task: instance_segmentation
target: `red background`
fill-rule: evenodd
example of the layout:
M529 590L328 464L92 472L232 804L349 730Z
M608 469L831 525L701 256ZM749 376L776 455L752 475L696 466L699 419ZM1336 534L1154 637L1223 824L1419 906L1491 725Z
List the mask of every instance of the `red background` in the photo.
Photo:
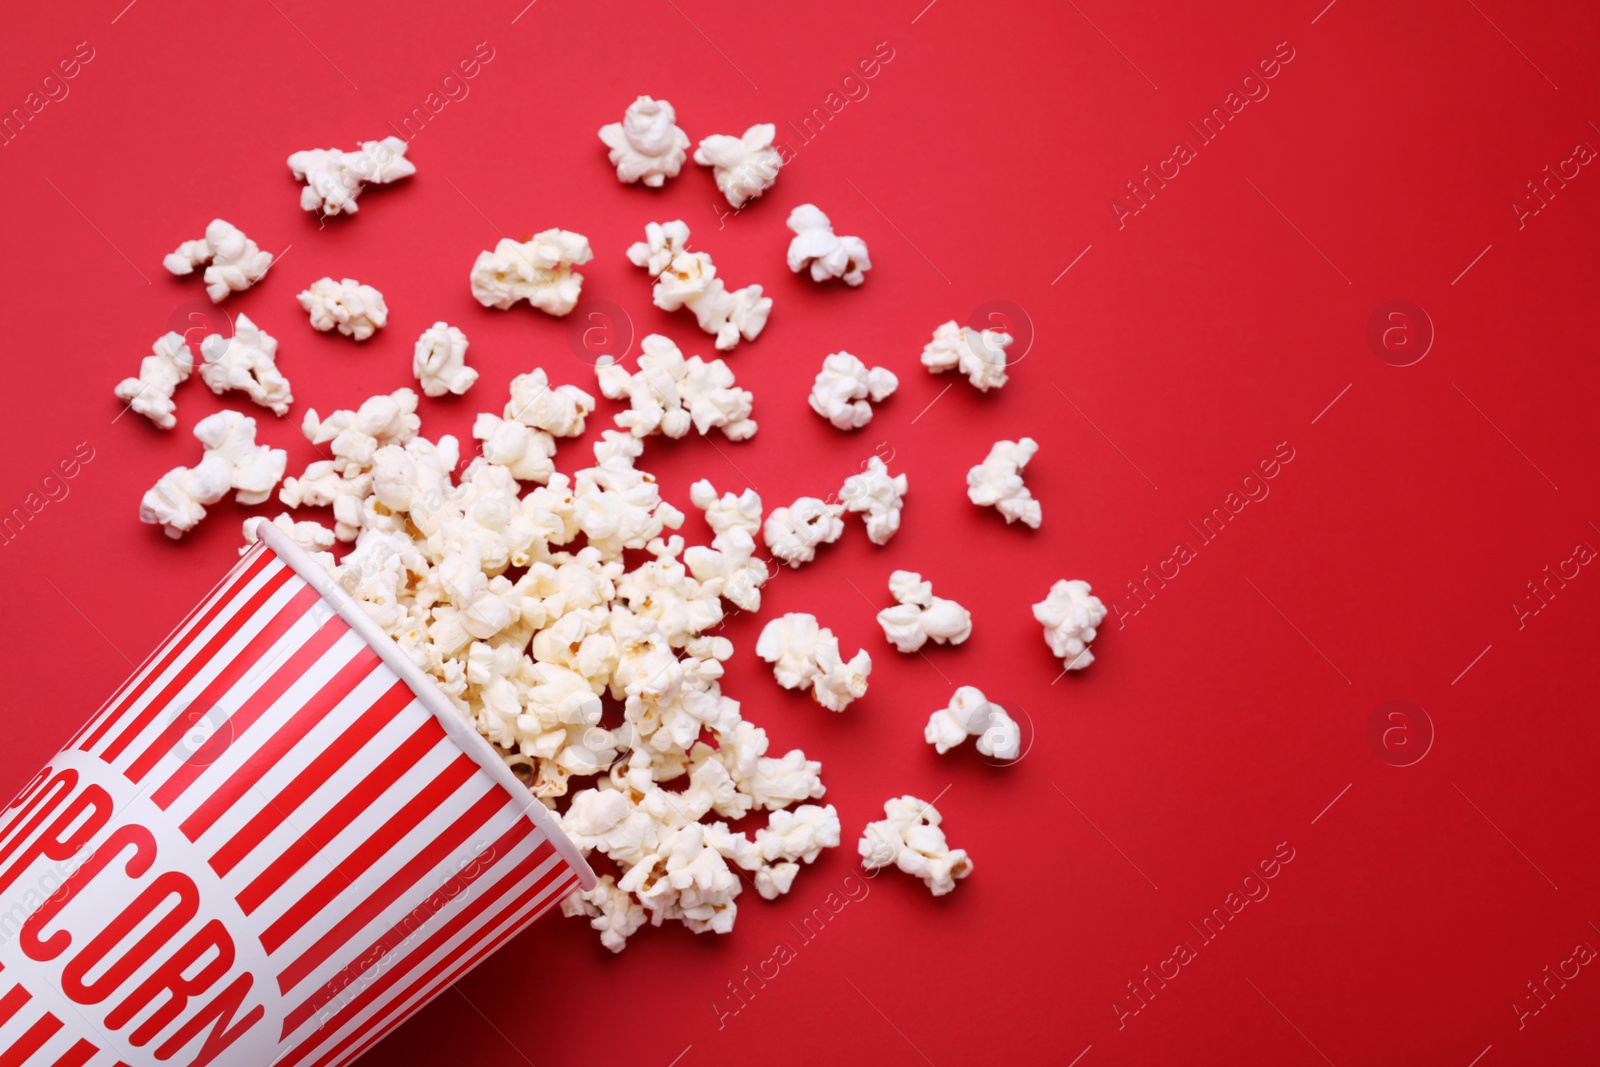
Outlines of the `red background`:
M282 423L236 396L297 471L313 456L298 419L408 384L413 339L437 318L465 328L482 381L465 399L423 400L424 433L468 435L472 412L500 408L509 378L534 366L596 391L562 320L480 309L466 286L471 259L498 238L560 225L592 238L584 296L625 307L635 336L656 330L709 355L709 337L650 306L647 281L622 255L647 221L683 217L731 284L762 283L776 300L768 331L729 357L762 426L753 442L651 440L644 460L682 507L692 478L759 490L768 507L831 490L876 448L911 478L904 530L880 550L855 525L814 564L769 586L763 614L807 610L876 660L869 696L838 716L778 688L752 649L761 618L737 618L727 690L775 740L819 758L847 837L775 904L746 893L731 936L647 929L614 959L581 922L548 917L370 1055L367 1063L768 1062L1203 1064L1544 1064L1594 1062L1600 978L1587 967L1520 1029L1513 1002L1583 941L1600 948L1595 705L1598 577L1585 568L1521 626L1511 602L1582 542L1600 548L1593 306L1600 180L1586 167L1520 228L1511 202L1580 141L1600 148L1595 12L1577 4L1326 2L1128 5L821 2L762 9L732 2L219 4L109 1L14 10L0 48L6 111L85 39L95 57L0 155L8 225L9 429L0 506L14 508L82 441L95 457L3 550L10 711L2 777L20 785L148 652L233 560L245 510L228 502L181 544L135 521L139 495L164 470L199 456L189 428L222 404L196 381L183 386L173 434L120 411L111 389L204 292L163 272L160 257L220 214L284 257L260 287L226 302L277 336L297 405ZM894 57L791 163L767 198L720 224L710 175L693 165L660 193L617 183L594 133L642 91L671 99L692 138L806 116L882 41ZM853 841L888 796L934 797L977 871L945 899L890 871L721 1026L712 1002L854 871ZM1082 577L1127 608L1125 583L1158 563L1282 441L1296 458L1136 616L1105 624L1093 668L1061 680L1028 609L1058 577ZM412 141L416 178L364 196L359 216L317 225L283 163L290 151L383 136L481 41L495 56ZM1004 299L1035 339L1004 391L982 395L923 374L916 358L933 327ZM969 749L938 758L920 732L958 683L1025 710L1032 747L1016 767L989 768ZM873 622L894 567L920 570L977 618L968 644L902 658ZM1217 139L1120 229L1108 203L1283 42L1295 55ZM871 245L875 266L862 290L816 287L783 269L787 210L811 200ZM865 431L845 436L809 412L804 399L822 355L842 348L897 370L903 385ZM1035 533L967 504L962 477L996 439L1026 434L1042 445L1026 476L1046 515ZM320 275L356 276L387 294L390 327L364 346L310 330L293 294ZM1402 369L1382 362L1365 339L1370 314L1396 298L1423 306L1438 334L1424 360ZM1392 699L1425 708L1436 739L1420 763L1393 767L1367 724ZM1283 841L1295 856L1212 945L1189 930ZM1122 1026L1111 1003L1186 938L1199 956ZM561 468L581 466L587 444L563 446Z

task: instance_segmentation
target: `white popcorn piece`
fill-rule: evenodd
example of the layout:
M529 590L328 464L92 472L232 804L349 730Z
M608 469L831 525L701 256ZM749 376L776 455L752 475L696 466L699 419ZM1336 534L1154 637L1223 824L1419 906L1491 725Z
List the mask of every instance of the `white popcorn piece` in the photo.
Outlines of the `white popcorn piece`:
M880 611L877 618L888 640L902 653L918 652L929 639L940 644L960 645L970 636L972 628L972 614L957 602L935 596L932 591L932 582L924 581L919 573L897 569L890 575L889 588L898 603L894 606Z
M834 805L812 805L806 804L792 809L775 811L769 819L767 826L756 831L754 843L767 863L800 861L809 864L819 856L824 848L837 847L841 841L841 825Z
M941 755L964 742L969 737L978 737L977 748L981 754L1000 760L1016 760L1021 753L1021 728L1002 706L989 701L980 689L970 686L961 686L955 691L948 706L933 713L925 729L925 739Z
M196 267L206 266L203 277L210 300L219 303L231 293L249 288L266 275L273 262L273 256L259 248L256 243L231 224L219 218L208 223L204 238L185 242L163 259L163 266L172 274L182 276L192 274Z
M231 390L244 391L254 403L270 409L279 417L286 415L293 400L290 384L275 365L278 341L258 327L243 313L233 319L234 332L230 338L215 334L206 336L201 343L202 362L199 367L200 376L213 393L219 395Z
M766 563L754 557L755 537L760 531L762 505L759 497L752 488L737 496L730 492L719 497L709 481L702 479L691 485L691 502L703 511L715 535L710 546L690 546L683 554L684 565L703 588L710 590L742 609L755 611L760 609L761 589L769 577Z
M899 382L895 373L882 367L868 368L859 358L846 351L827 355L813 385L809 398L810 408L840 430L856 430L868 424L875 413L872 404L882 402L897 389Z
M932 805L909 795L887 801L884 806L886 818L867 825L858 844L863 870L876 870L892 865L904 872L921 879L935 897L952 892L957 880L965 878L972 872L973 864L965 850L950 848L941 825L942 817Z
M1044 627L1044 638L1054 654L1062 659L1065 670L1081 670L1095 661L1089 647L1107 613L1106 607L1098 597L1092 595L1090 584L1082 580L1059 580L1052 585L1046 599L1033 605L1034 618Z
M734 348L740 340L753 341L765 326L773 303L758 284L729 292L707 253L686 251L690 231L680 219L665 223L649 223L646 228L646 241L633 243L626 253L631 262L647 270L655 281L651 295L656 306L669 312L688 307L702 330L716 337L715 348L725 351Z
M647 913L631 893L619 889L612 875L600 876L593 890L576 890L562 901L562 912L569 917L589 917L591 928L601 933L601 944L614 953L623 951L627 938L644 926L647 920Z
M1024 483L1022 471L1038 450L1037 442L1027 436L1016 441L1000 441L995 443L982 463L971 468L967 475L967 496L975 505L995 507L1005 518L1008 525L1018 520L1032 528L1040 528L1043 508Z
M194 468L177 467L166 474L141 498L140 522L162 525L168 537L179 538L205 518L205 507L221 500L231 490L235 490L238 503L257 504L266 500L285 472L287 451L255 443L256 420L227 409L199 421L193 432L203 446L202 461Z
M757 655L774 666L774 676L783 687L793 689L811 688L813 697L822 707L837 713L866 693L871 667L870 655L864 648L848 661L843 660L837 639L829 629L820 626L814 616L802 613L790 613L767 622L757 642Z
M773 124L757 124L748 128L742 136L712 135L702 140L697 147L693 158L697 164L712 167L717 186L735 210L741 209L747 202L759 197L773 186L782 163L781 155L774 145L776 129Z
M288 157L288 165L295 178L306 183L300 197L301 209L330 216L358 211L357 198L366 184L387 184L414 174L416 168L405 156L409 144L399 137L391 136L378 141L361 142L357 150L352 152L335 149L315 149L296 152Z
M837 541L843 532L844 504L830 504L815 497L801 497L789 506L773 509L769 514L763 528L764 541L772 555L792 568L796 568L815 559L817 549L820 545Z
M320 553L328 553L337 541L333 529L314 521L297 521L285 511L273 517L271 522L291 538L299 547L316 556ZM243 534L245 545L239 550L242 556L259 540L258 528L259 518L251 517L243 521Z
M639 438L657 433L674 439L685 436L691 426L702 436L717 427L733 442L747 439L755 434L758 425L751 417L754 396L747 390L737 388L734 375L721 358L706 362L696 355L686 359L676 344L662 335L652 334L642 338L637 372L631 375L618 364L604 357L595 367L600 390L607 399L628 399L629 409L615 415L615 424Z
M840 499L846 511L863 514L869 538L874 544L884 545L898 532L903 501L908 489L908 477L904 474L891 477L883 460L877 455L869 457L865 469L847 478L841 490Z
M975 331L952 320L939 326L921 354L921 362L932 373L940 373L953 369L966 376L972 385L984 392L1004 386L1007 381L1005 349L1014 341L1010 334L993 330Z
M576 437L584 432L586 418L595 408L595 398L580 388L569 384L551 388L544 369L537 369L512 379L509 399L502 416L555 437Z
M420 335L414 350L413 373L426 396L463 395L478 379L478 371L465 365L465 356L470 342L460 329L439 321Z
M401 388L390 394L371 397L355 410L336 410L323 420L314 409L308 409L302 423L302 432L314 445L332 442L331 450L335 458L335 465L341 474L352 476L369 469L379 448L391 444L405 444L415 437L420 427L420 419L416 414L419 399L413 389Z
M577 233L553 228L534 235L526 242L520 243L510 238L501 238L493 250L480 253L471 269L470 282L473 295L483 306L506 310L523 300L552 316L565 316L573 310L580 299L583 277L572 268L591 262L593 255L587 237Z
M499 418L490 413L479 413L473 427L473 438L483 442L482 455L487 462L507 468L516 480L547 483L554 472L555 441L551 435L513 420Z
M690 141L688 135L676 125L675 110L669 102L642 95L627 107L622 123L610 123L600 128L598 136L607 147L610 161L616 168L618 179L624 183L641 182L648 187L660 188L667 179L678 175L685 161Z
M169 332L156 340L152 348L153 354L142 359L138 377L125 378L115 387L114 394L137 413L148 418L160 429L171 429L175 424L175 405L173 398L176 386L188 378L193 369L193 358L183 336L176 332Z
M309 315L311 325L318 331L326 332L335 329L357 341L364 341L387 324L388 311L382 294L373 287L349 278L336 281L330 277L323 277L298 294L298 300Z
M787 221L788 228L795 233L787 251L787 265L793 273L809 272L813 281L823 282L837 277L853 288L862 284L865 272L872 267L867 247L860 237L837 236L828 217L813 204L802 204L791 212Z

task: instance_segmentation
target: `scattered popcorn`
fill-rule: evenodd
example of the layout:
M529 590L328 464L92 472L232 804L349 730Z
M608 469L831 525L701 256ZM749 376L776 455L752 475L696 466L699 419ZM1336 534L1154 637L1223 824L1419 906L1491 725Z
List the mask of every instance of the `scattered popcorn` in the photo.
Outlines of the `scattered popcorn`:
M226 338L216 334L206 336L201 343L203 361L199 368L200 376L213 393L219 395L231 390L243 391L258 405L268 408L279 417L286 415L293 400L290 383L279 371L275 362L278 342L254 324L245 314L235 317L233 336Z
M739 608L754 611L760 609L761 589L769 577L766 563L754 557L756 534L760 532L762 506L759 496L751 489L736 497L731 491L719 497L709 481L702 479L691 485L691 502L703 511L715 535L710 546L691 546L684 551L684 564L703 588L711 589Z
M194 468L178 467L168 472L141 498L140 522L163 525L166 536L177 539L205 518L205 507L221 500L229 490L236 490L236 501L245 504L264 503L285 472L287 452L255 443L256 420L227 409L202 419L193 430L203 447L202 461Z
M937 643L959 645L970 636L972 628L971 613L955 601L933 596L931 583L923 580L919 573L896 569L889 577L889 590L898 602L895 606L879 612L877 618L888 640L902 653L918 652L929 639Z
M182 276L192 274L196 267L206 266L203 277L208 295L213 302L220 302L232 292L245 290L264 277L272 265L273 257L229 223L219 218L207 225L204 238L185 242L163 260L164 267L172 274Z
M844 504L831 504L813 497L801 497L788 507L775 508L769 515L763 528L765 543L774 556L791 567L798 567L813 560L819 545L837 541L843 532Z
M741 338L751 342L762 332L770 313L772 301L757 284L729 293L707 253L686 251L689 229L680 219L665 223L649 223L646 228L646 241L632 244L626 253L630 261L646 270L655 280L652 299L657 307L670 312L686 307L694 314L701 329L716 337L715 348L726 351L736 346Z
M847 352L839 352L826 357L813 385L809 399L811 408L841 430L859 429L869 423L874 413L871 403L881 403L898 388L898 378L893 372L881 367L868 369L859 358Z
M609 399L628 399L630 408L614 416L617 425L638 437L659 434L676 439L686 435L691 425L701 435L717 427L733 442L753 437L758 425L750 417L754 396L747 390L736 388L734 375L721 358L706 362L696 355L686 359L676 344L662 335L650 334L642 339L637 373L631 374L605 357L595 366L601 393Z
M982 464L972 467L967 474L968 497L975 505L995 507L1005 518L1008 525L1019 520L1029 527L1037 529L1041 525L1042 513L1040 502L1033 497L1023 481L1022 471L1038 450L1037 443L1028 436L1016 441L1000 441L994 444Z
M812 281L821 282L837 277L853 288L860 285L871 265L866 244L859 237L835 235L829 218L812 204L802 204L792 211L787 221L788 228L796 234L790 243L787 255L787 265L792 272L809 271Z
M973 386L984 392L1004 386L1007 382L1005 349L1012 343L1012 335L993 330L975 331L952 320L941 325L921 354L921 363L933 373L940 373L953 369L965 375Z
M963 685L955 691L948 706L933 713L925 730L925 740L942 755L974 735L978 738L976 747L983 755L1002 760L1016 760L1021 752L1021 729L1003 707L989 701L978 688Z
M792 612L767 622L757 642L757 655L774 666L774 674L780 685L790 689L811 688L813 697L824 708L837 712L865 694L871 667L870 654L863 648L848 662L843 660L837 639L829 629L820 626L813 615Z
M909 795L887 801L884 806L886 819L867 824L858 846L864 870L874 870L894 865L904 872L920 878L935 896L947 894L954 888L956 880L966 878L974 867L965 850L950 850L941 825L941 814L931 805Z
M334 329L361 342L387 324L387 308L382 295L377 289L348 278L337 282L325 276L297 295L300 303L309 314L312 327L324 333Z
M379 141L362 142L357 151L349 152L336 149L314 149L297 152L288 157L288 165L295 178L306 182L300 200L303 211L320 211L324 215L353 214L359 209L356 200L366 184L386 184L415 174L415 166L405 158L408 143L399 137L391 136Z
M1095 639L1097 628L1107 615L1107 609L1100 599L1091 594L1091 586L1083 580L1058 580L1052 587L1046 599L1033 605L1034 618L1044 626L1044 638L1054 654L1062 659L1066 670L1081 670L1094 662L1094 657L1088 646Z
M593 256L587 237L577 233L553 228L535 235L522 244L509 238L501 238L494 250L481 252L474 263L470 277L472 295L484 306L507 310L523 299L539 310L558 317L570 314L580 298L583 277L572 268L590 262Z
M172 398L177 385L188 378L193 369L193 358L183 336L176 332L169 332L156 340L152 348L153 354L142 359L138 377L126 378L115 387L115 394L137 413L148 418L160 429L171 429L175 424L175 404Z
M736 211L772 187L782 164L781 154L773 147L776 130L774 124L760 124L749 127L741 137L726 135L712 135L702 140L693 155L697 164L712 167L716 185Z
M336 566L334 557L330 551L336 542L335 532L329 527L315 521L296 521L287 513L280 513L270 521L282 530L301 548L306 551L321 565L331 572ZM264 520L256 517L244 519L243 526L244 545L239 551L243 555L259 541L258 524Z
M562 913L570 917L589 917L592 929L600 932L602 945L614 952L619 952L626 947L626 939L640 929L647 920L646 911L632 894L619 889L614 878L610 874L599 877L594 890L576 890L562 901Z
M678 175L685 160L690 142L687 134L675 124L675 111L669 102L641 95L627 108L622 122L607 124L599 129L599 137L609 150L609 161L616 167L618 179L625 183L643 182L648 187L660 188L667 179Z
M356 410L337 410L322 420L314 408L307 411L302 424L302 433L314 444L332 443L331 449L341 473L352 475L370 468L379 448L392 444L404 445L415 437L420 427L420 419L416 414L419 399L412 389L402 388L389 395L371 397Z
M841 490L840 498L846 511L864 513L869 538L875 544L884 545L897 533L900 526L900 515L908 486L908 477L904 474L891 477L883 460L875 455L868 459L866 469L847 478Z
M478 371L465 365L465 356L469 343L464 332L440 320L421 334L415 346L412 372L428 397L464 394L478 380Z

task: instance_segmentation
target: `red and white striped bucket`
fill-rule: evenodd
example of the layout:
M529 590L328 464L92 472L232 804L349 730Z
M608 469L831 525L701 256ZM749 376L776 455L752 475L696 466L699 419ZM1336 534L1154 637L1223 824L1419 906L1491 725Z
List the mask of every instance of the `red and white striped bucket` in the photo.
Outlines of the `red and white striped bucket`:
M579 885L591 887L595 876L553 818L429 680L330 577L271 523L261 522L261 540L61 753L0 814L0 1067L150 1065L330 1067L353 1059Z

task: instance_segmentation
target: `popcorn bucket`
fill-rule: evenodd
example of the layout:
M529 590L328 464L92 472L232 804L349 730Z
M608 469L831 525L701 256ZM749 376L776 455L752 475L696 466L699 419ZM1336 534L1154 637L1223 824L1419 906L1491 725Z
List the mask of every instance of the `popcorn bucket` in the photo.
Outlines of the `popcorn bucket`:
M271 523L261 522L258 543L77 736L0 813L0 1067L141 1067L158 1064L328 1067L349 1062L579 885L592 887L595 876L555 820L433 684L322 569Z

